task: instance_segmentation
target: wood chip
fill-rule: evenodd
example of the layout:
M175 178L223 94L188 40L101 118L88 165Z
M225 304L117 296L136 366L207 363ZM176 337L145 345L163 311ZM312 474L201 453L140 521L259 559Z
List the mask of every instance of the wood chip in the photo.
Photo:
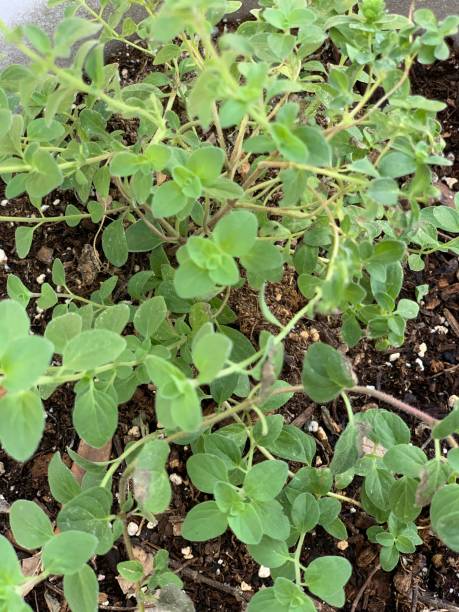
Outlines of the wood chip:
M459 323L452 313L446 308L442 311L451 328L454 333L458 338L459 336Z

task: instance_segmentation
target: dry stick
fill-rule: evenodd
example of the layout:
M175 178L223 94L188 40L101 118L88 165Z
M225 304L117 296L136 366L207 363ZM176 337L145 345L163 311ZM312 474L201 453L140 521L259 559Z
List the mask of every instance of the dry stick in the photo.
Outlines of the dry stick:
M356 612L358 604L364 593L368 587L375 574L381 569L381 564L377 564L373 569L368 576L358 593L352 605L351 612Z
M248 599L242 590L217 581L199 573L199 572L190 568L186 567L179 569L180 563L170 559L169 564L177 570L184 576L185 576L191 580L205 584L232 596L237 600L242 602L247 603Z
M442 599L440 599L429 593L418 593L418 601L426 605L430 606L435 607L436 610L441 610L447 612L459 612L459 607L452 603Z
M355 386L350 391L373 397L390 405L424 422L432 428L440 422L440 421L420 410L402 401L395 398L390 395L378 390L363 386ZM447 440L451 447L457 448L458 444L452 436L448 436Z

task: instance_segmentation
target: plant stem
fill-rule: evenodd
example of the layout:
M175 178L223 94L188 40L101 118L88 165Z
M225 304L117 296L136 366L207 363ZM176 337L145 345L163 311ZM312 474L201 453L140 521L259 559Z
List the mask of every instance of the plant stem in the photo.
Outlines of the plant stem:
M434 439L435 458L438 460L441 460L442 458L442 454L441 450L440 441L439 439Z
M347 412L349 423L352 424L354 423L354 415L351 403L349 398L345 391L341 392L341 396L344 402Z
M300 561L306 533L301 533L295 551L295 555L294 559L295 565L295 581L298 586L302 585L301 584L301 565Z
M339 180L343 180L356 185L364 186L368 185L368 180L358 178L358 177L351 176L341 173L337 170L323 168L314 166L307 164L303 164L285 161L261 161L258 165L258 167L274 168L282 169L287 168L294 168L310 172L317 175L322 175Z
M384 392L364 386L355 386L350 391L360 394L363 394L380 400L391 405L399 410L417 418L432 427L438 422L435 418L416 408Z
M7 222L31 224L35 224L40 225L44 223L54 223L65 222L69 220L73 221L91 218L91 213L82 213L80 214L74 214L49 217L18 217L0 216L0 222ZM129 206L121 206L108 211L109 214L113 214L127 210Z
M105 161L112 157L113 153L107 153L92 157L86 159L57 163L58 167L62 170L72 169L97 163L101 161ZM4 166L0 166L0 174L6 174L28 172L34 170L33 165L17 163L16 165L12 164Z

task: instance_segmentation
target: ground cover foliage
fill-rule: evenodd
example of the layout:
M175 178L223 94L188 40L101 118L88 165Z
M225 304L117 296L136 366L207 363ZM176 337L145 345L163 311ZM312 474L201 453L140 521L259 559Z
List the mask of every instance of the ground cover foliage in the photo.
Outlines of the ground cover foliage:
M153 572L145 577L143 564L133 558L127 525L131 516L151 519L168 509L172 489L166 468L171 444L192 446L186 470L194 486L209 498L191 509L182 526L183 538L205 542L230 529L258 563L271 569L273 585L254 594L248 611L314 611L314 597L337 607L345 605L344 589L353 569L344 556L322 556L305 565L302 555L306 535L320 527L340 541L348 537L340 515L343 503L360 505L375 521L366 534L380 546L380 565L389 572L421 542L415 520L428 507L432 531L451 549L459 552L459 451L453 435L459 431L459 406L440 422L412 406L359 384L344 353L319 341L305 352L301 386L282 381L283 343L301 319L327 314L342 317L341 339L349 348L370 337L380 351L403 345L406 323L418 315L418 302L399 297L406 268L423 270L423 256L437 251L459 253L459 202L452 206L434 204L437 191L432 182L432 166L448 165L436 115L444 105L410 92L409 72L415 60L427 64L449 56L445 38L456 33L459 17L438 23L430 11L420 8L408 18L386 14L381 0L261 1L254 19L241 24L237 30L214 37L214 27L240 3L221 0L142 2L149 15L139 26L123 16L130 2L111 1L116 10L106 19L107 1L86 20L76 14L86 0L71 4L52 41L34 25L4 34L31 59L28 66L10 66L0 74L0 173L9 199L26 193L37 213L29 217L0 217L1 222L17 222L16 247L19 257L27 257L37 229L48 222L76 226L87 218L100 227L102 257L113 267L122 269L131 253L145 253L149 264L129 277L125 299L117 300L118 277L114 273L87 299L69 289L64 264L56 258L52 265L52 281L33 294L16 275L8 278L8 298L0 302L0 442L17 462L31 458L39 443L46 419L43 404L60 385L74 385L73 423L78 436L95 449L105 447L117 430L119 405L129 401L140 385L154 385L156 421L145 435L107 462L94 463L70 450L71 459L86 472L80 484L57 453L49 465L49 488L61 507L55 526L36 502L20 499L11 506L10 523L15 542L23 548L42 551L40 574L24 577L11 542L0 536L0 604L7 611L30 610L22 596L52 575L62 576L65 596L72 612L97 610L98 580L89 561L123 539L127 558L117 566L120 576L134 585L139 611L156 601L158 587L181 598L179 577L169 570L166 550L155 555ZM322 405L341 396L349 418L328 467L315 467L316 442L302 429L284 422L282 407L297 392ZM116 64L104 64L104 42L128 37L128 43L154 58L156 70L139 83L121 88ZM228 304L232 289L247 283L259 293L260 311L277 333L261 332L256 346L237 330L237 319ZM283 326L264 300L266 283L281 281L287 268L294 269L306 304ZM426 422L432 430L431 453L410 444L411 431L399 415L382 407L353 414L351 392L368 394ZM57 188L76 194L63 216L45 216L42 199ZM44 336L31 335L27 306L34 304L51 315ZM123 130L111 128L114 117L135 122L135 143L127 145ZM328 40L336 47L336 62L323 64L316 54ZM342 491L358 482L355 500ZM440 450L442 439L452 448L445 458Z

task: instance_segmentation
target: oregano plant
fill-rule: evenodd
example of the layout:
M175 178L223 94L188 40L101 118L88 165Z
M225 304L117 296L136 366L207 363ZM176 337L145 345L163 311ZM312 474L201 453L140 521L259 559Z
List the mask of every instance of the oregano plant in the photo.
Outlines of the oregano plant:
M121 538L127 558L117 565L120 577L134 586L139 611L158 602L158 590L180 597L181 580L169 567L168 551L157 551L151 573L134 557L127 524L133 516L152 521L172 503L167 459L174 444L191 447L186 471L194 487L205 495L183 518L182 536L189 541L207 541L230 530L258 564L270 568L273 583L251 597L248 612L315 611L315 598L340 608L353 567L342 555L307 558L304 545L321 529L338 540L347 540L347 528L340 516L343 504L358 506L373 519L367 538L380 546L380 567L389 572L421 543L416 519L429 512L431 529L452 550L459 551L458 520L459 495L458 404L442 422L381 391L359 385L345 352L318 341L306 350L300 385L283 381L284 342L302 319L326 314L339 320L342 344L352 348L367 337L382 351L403 345L407 323L418 316L418 302L400 296L406 269L422 271L425 256L438 251L459 254L459 207L437 206L431 168L448 164L437 114L445 105L410 92L410 71L415 61L427 64L448 57L446 38L457 32L458 16L438 22L431 11L422 8L405 17L386 14L383 0L260 0L251 20L213 36L224 15L236 11L241 3L228 0L139 0L148 16L137 25L124 16L131 0L105 0L96 11L83 0L71 0L52 39L34 24L10 30L0 23L3 35L29 58L28 65L12 65L0 72L0 172L7 200L27 195L31 214L19 218L2 209L1 223L14 223L17 256L27 258L38 229L49 224L94 224L94 251L105 264L106 278L88 295L74 289L61 259L54 259L51 279L34 294L18 276L8 276L8 298L0 301L0 443L18 463L30 459L37 449L45 427L45 403L61 385L73 385L73 424L77 434L90 448L104 448L118 429L118 407L132 399L138 387L149 385L155 417L140 437L115 456L96 463L68 448L69 457L85 476L78 480L58 452L51 458L48 474L50 492L61 507L54 524L36 501L16 500L9 515L13 543L0 535L0 608L12 612L32 609L23 599L34 587L53 576L63 577L63 593L72 612L92 612L98 609L98 583L91 559L107 553ZM315 437L286 421L282 408L297 392L322 405L338 398L348 418L328 465L317 467ZM237 316L229 306L232 290L247 285L259 294L260 311L271 329L250 340L239 331ZM104 43L120 39L150 60L154 69L122 88L117 64L104 62ZM264 295L267 284L281 282L286 273L293 274L305 303L284 325L274 316ZM423 420L431 430L431 447L421 449L411 443L411 432L399 412ZM40 570L32 577L23 575L13 544L40 553ZM56 188L75 195L63 214L50 216L42 203ZM47 314L44 335L31 334L30 311L36 306ZM358 412L352 408L351 395L372 395L381 406ZM125 264L139 253L142 267L130 275ZM135 127L127 140L123 121ZM446 457L440 449L443 443L452 447ZM354 498L345 494L352 482Z

